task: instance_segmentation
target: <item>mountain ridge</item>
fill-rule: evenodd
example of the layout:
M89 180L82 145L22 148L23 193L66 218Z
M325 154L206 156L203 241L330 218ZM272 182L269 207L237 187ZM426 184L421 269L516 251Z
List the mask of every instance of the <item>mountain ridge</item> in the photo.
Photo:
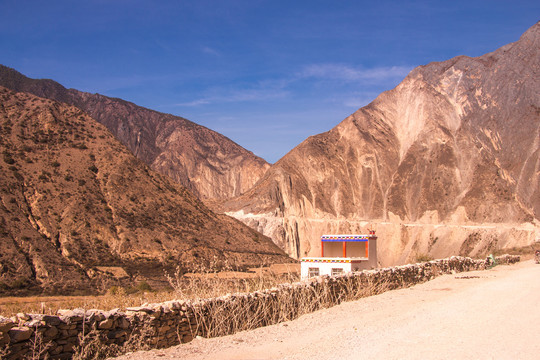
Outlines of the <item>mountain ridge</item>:
M526 245L540 236L540 147L539 50L540 26L538 22L521 36L520 40L477 58L461 56L445 61L427 64L414 69L396 88L382 93L371 103L350 115L328 132L309 137L271 167L255 187L236 198L223 201L215 207L241 220L269 236L293 257L319 254L319 236L324 233L365 231L371 224L380 232L380 259L384 266L411 261L420 253L442 257L463 252L469 247L469 255L481 255L500 248ZM516 224L509 231L488 230L483 224Z
M214 213L187 189L150 169L138 159L104 127L77 107L0 87L0 167L3 175L0 179L0 294L37 293L68 294L106 291L108 286L146 281L153 285L166 286L165 272L172 272L178 266L184 271L194 271L195 264L228 263L233 267L258 266L267 263L291 261L272 241L228 216ZM119 279L114 272L122 274Z
M66 88L54 80L46 79L31 79L12 69L0 64L0 85L19 92L28 92L40 97L47 98L76 106L104 125L139 158L156 170L182 184L203 199L226 198L239 195L252 186L269 167L268 163L221 134L181 117L163 113L142 107L128 101L99 94L93 94Z

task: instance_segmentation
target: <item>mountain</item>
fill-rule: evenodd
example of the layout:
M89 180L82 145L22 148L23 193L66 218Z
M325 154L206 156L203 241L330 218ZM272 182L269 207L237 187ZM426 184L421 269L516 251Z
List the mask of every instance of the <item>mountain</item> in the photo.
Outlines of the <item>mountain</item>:
M497 249L528 245L540 236L540 44L540 23L536 23L516 42L477 58L462 56L416 68L394 89L383 93L371 103L352 114L328 132L310 137L273 165L254 188L237 198L222 202L218 209L236 217L267 235L294 257L320 254L320 234L362 232L372 225L379 236L379 259L383 265L406 263L423 254L439 257L457 254L481 256Z
M0 295L28 291L58 294L102 290L113 284L144 279L153 282L164 280L164 274L178 265L190 271L194 263L227 262L234 266L257 266L265 263L286 262L290 259L269 239L228 216L215 214L184 187L151 170L114 137L107 129L78 108L25 93L19 93L0 87L0 235Z
M0 85L18 92L24 92L76 106L104 125L141 160L160 173L168 176L185 186L202 199L225 198L237 196L252 187L270 166L267 162L220 134L183 118L150 110L120 99L82 92L72 89L67 89L53 80L41 79L31 79L10 68L0 65Z

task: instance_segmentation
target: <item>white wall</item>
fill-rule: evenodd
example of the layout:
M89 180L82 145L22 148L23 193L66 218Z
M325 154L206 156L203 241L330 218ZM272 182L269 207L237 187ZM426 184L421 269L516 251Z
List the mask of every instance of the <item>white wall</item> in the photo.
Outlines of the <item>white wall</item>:
M309 272L309 268L319 268L319 276L323 275L327 275L332 276L332 269L341 269L345 272L352 272L352 263L332 262L319 262L301 261L301 278L304 279L308 278ZM328 260L328 258L318 258L323 259Z

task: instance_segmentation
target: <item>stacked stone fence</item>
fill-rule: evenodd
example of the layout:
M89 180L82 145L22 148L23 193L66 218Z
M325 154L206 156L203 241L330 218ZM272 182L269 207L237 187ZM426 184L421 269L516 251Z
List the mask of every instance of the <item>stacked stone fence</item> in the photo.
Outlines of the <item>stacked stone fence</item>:
M82 352L94 356L98 353L113 355L128 351L152 348L164 348L191 341L196 336L209 337L220 336L294 319L303 314L336 305L344 301L352 300L394 289L406 287L427 281L439 275L476 270L485 270L494 265L492 259L479 260L463 257L452 257L428 262L365 271L329 277L325 276L246 294L231 294L222 297L192 301L171 301L128 308L124 311L116 309L110 311L77 309L73 310L60 310L57 315L21 314L11 318L0 317L0 358L11 359L39 358L70 359L76 354L79 359ZM520 261L520 256L505 255L494 259L499 264L511 264Z

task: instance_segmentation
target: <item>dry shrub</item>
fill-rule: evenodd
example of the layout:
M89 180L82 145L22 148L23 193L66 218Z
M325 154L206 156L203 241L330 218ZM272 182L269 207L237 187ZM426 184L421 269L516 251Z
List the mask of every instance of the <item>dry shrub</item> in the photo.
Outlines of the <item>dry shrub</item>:
M39 330L37 326L34 329L33 335L30 341L30 345L29 350L26 354L21 357L21 359L28 360L47 360L51 358L47 352L52 345L51 341L46 343L43 339L42 331ZM4 359L14 355L10 353L10 348L9 344L4 347L0 349L0 359Z
M108 357L115 356L118 352L117 345L105 345L104 340L98 331L94 327L89 333L80 333L78 337L79 345L74 348L73 360L91 360L104 359Z
M51 342L45 343L42 334L37 327L34 330L34 335L30 342L31 344L31 353L25 358L28 360L36 360L45 359L45 360L49 358L47 351L52 346Z
M287 282L294 282L299 280L299 274L291 272L283 274L279 274L272 272L264 272L262 266L257 273L243 273L235 272L232 266L226 261L219 260L215 259L208 264L197 263L189 264L188 268L196 269L194 273L184 274L181 267L177 267L174 274L166 274L166 277L177 298L185 300L189 300L208 299L235 293L248 293L268 289ZM229 278L223 275L229 273Z
M384 292L390 288L386 282L374 282L369 279L364 282L357 277L344 277L335 281L324 281L327 279L318 279L309 284L284 285L265 291L260 291L249 294L236 294L206 301L202 301L194 306L194 313L196 321L196 333L206 337L214 337L226 335L295 319L303 315L322 309L334 306L344 301L350 301Z
M348 276L346 275L342 277L344 285L339 295L339 301L352 301L386 292L394 287L387 279L376 281L369 277L363 278L359 276Z
M0 348L0 359L2 359L7 358L7 357L9 353L9 345L6 346L2 348Z
M426 253L418 253L415 258L415 262L418 263L426 262L434 260L434 258L430 255Z
M128 352L142 351L151 349L152 345L150 340L153 336L155 331L149 324L145 324L140 327L133 330L128 336L127 340L121 344L107 344L108 340L105 334L99 331L94 327L87 333L83 332L78 335L79 345L74 348L73 360L94 360L105 359L111 357L115 357Z
M168 276L170 283L180 298L193 300L192 309L195 320L195 329L192 336L214 337L226 335L295 319L302 315L333 306L345 301L349 301L381 293L391 288L400 287L402 283L391 285L385 280L375 281L370 277L347 274L333 278L321 277L314 279L310 282L294 283L298 278L297 274L287 274L283 277L279 276L260 276L250 279L220 279L209 272L203 275L185 277L178 271L172 276Z

